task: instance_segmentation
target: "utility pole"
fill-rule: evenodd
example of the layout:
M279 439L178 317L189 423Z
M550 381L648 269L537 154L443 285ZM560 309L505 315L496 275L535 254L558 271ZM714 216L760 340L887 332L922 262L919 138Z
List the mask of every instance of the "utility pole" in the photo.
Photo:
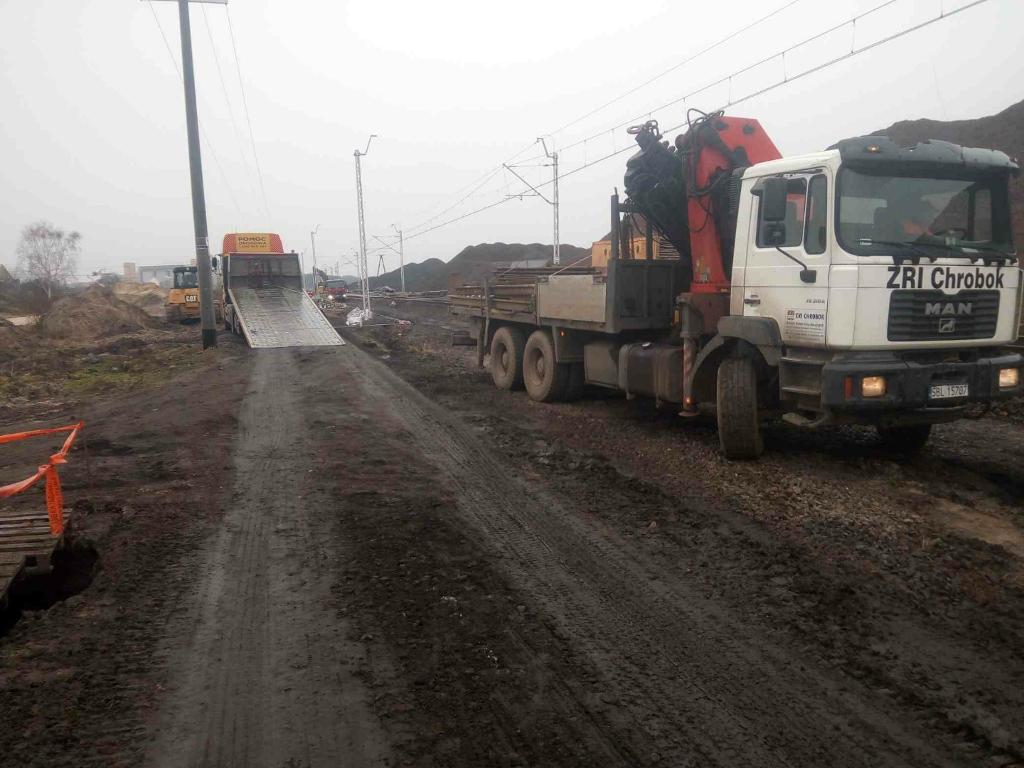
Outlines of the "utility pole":
M201 154L192 50L189 9L189 0L178 0L182 63L192 200L196 261L200 294L200 306L203 350L217 345L214 305L213 286ZM227 5L227 0L190 0L194 2L203 2Z
M406 287L404 269L404 238L402 230L393 224L392 226L397 233L399 240L400 271L401 289L402 293L406 293Z
M312 269L313 291L316 296L317 277L316 272L316 267L317 263L316 258L315 241L315 237L318 231L320 225L318 223L310 233L311 241L311 255L313 267Z
M552 263L556 266L560 264L559 221L559 190L558 185L559 177L557 152L549 152L544 139L539 137L537 142L542 144L546 155L552 162L553 172L553 192L551 200L547 197L516 171L513 166L503 163L503 167L514 175L531 189L534 194L552 206L553 212L553 248ZM522 197L525 195L514 195L514 197Z
M402 231L398 229L396 225L391 225L397 232L399 240L399 249L396 250L393 245L377 235L372 236L386 248L399 255L400 259L400 267L401 291L405 293L404 258L404 240ZM383 256L382 254L380 266L383 266Z
M368 297L367 278L366 270L364 268L364 260L358 251L353 254L360 284L360 293L365 303Z
M365 229L363 197L361 174L361 158L367 154L372 140L377 135L370 135L365 151L360 152L357 148L354 152L357 195L358 218L360 241L360 251L359 258L361 273L363 280L362 291L363 313L364 319L370 319L372 315L370 304L368 284L368 272Z
M538 141L541 143L547 157L552 161L553 175L553 193L552 197L553 217L553 265L560 265L560 246L559 223L559 183L558 152L549 152L543 138L539 136Z

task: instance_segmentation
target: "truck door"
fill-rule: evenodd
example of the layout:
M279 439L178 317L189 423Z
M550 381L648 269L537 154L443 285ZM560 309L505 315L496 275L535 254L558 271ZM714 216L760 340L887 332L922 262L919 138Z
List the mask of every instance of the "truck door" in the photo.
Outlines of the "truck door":
M823 172L786 174L787 186L786 216L784 222L767 222L763 220L758 184L754 186L757 214L752 220L744 278L742 315L773 318L778 324L784 343L794 346L825 347L830 256L828 231L830 182L828 175ZM803 267L803 263L814 274L802 280ZM776 230L774 241L770 232L772 227Z

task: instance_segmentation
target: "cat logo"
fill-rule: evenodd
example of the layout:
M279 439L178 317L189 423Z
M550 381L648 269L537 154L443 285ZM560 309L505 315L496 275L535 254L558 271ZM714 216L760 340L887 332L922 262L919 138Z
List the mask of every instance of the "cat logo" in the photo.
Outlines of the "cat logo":
M954 333L956 329L956 322L955 318L950 317L946 318L940 319L938 327L938 332L941 334L945 334Z

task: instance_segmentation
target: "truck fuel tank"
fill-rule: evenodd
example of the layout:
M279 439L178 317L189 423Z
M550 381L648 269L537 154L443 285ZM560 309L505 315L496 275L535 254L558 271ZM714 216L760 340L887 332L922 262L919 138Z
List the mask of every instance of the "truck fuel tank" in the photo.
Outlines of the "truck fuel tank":
M681 404L683 400L682 361L683 350L680 346L651 342L627 343L618 350L618 388L630 395L641 395L654 398L658 402Z

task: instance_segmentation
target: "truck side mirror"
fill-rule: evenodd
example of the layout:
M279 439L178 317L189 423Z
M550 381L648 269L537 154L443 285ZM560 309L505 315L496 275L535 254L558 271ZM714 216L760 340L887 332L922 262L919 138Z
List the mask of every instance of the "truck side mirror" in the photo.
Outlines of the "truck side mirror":
M764 179L761 192L761 217L764 222L784 222L786 218L788 186L787 180L781 177L769 177Z
M765 222L763 229L762 238L765 244L770 247L777 247L785 244L787 234L785 222Z

